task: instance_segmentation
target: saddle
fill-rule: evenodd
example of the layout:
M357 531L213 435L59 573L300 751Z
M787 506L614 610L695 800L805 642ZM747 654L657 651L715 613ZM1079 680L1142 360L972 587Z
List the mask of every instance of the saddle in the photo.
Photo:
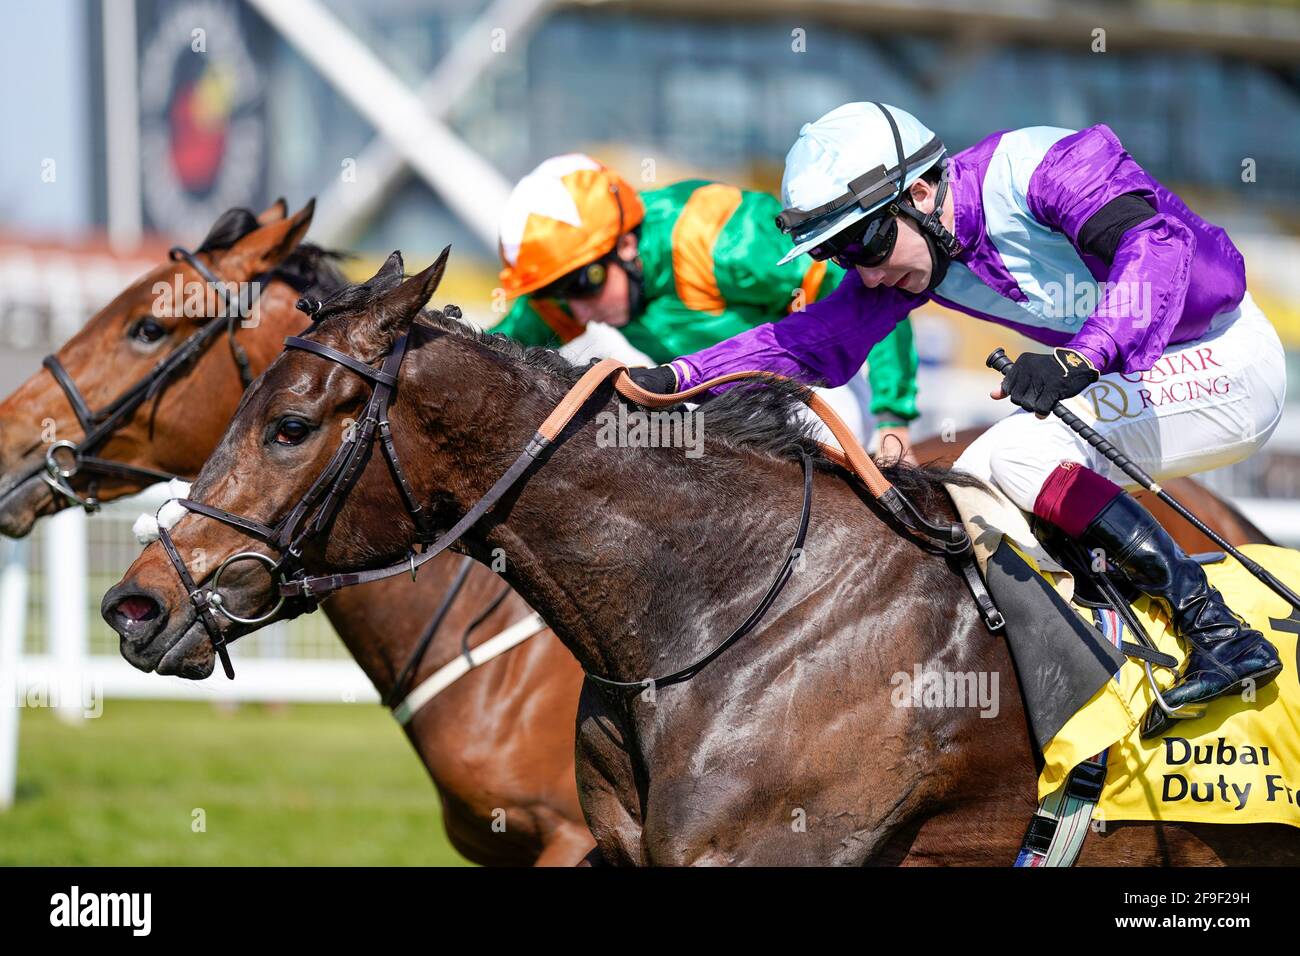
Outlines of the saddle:
M973 539L978 563L1006 624L1005 631L1041 764L1038 785L1039 809L1031 821L1017 866L1070 865L1089 830L1107 821L1300 824L1300 688L1297 649L1300 615L1238 562L1218 552L1194 556L1234 609L1275 643L1291 667L1252 699L1230 696L1210 701L1200 716L1176 721L1164 736L1144 741L1137 730L1142 714L1173 681L1184 652L1165 611L1131 586L1116 569L1100 566L1077 545L1043 523L1032 523L996 490L949 487L954 503ZM1300 582L1300 551L1253 544L1243 549L1251 559L1268 563L1288 585Z

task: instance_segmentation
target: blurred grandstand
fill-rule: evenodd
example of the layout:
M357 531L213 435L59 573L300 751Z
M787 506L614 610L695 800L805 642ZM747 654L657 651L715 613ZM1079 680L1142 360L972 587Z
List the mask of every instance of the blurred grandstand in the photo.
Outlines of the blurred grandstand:
M456 246L449 279L439 294L485 325L497 320L494 211L509 183L549 154L588 150L646 187L696 175L776 191L785 152L802 124L844 101L869 99L895 103L920 115L956 151L998 128L1109 124L1143 165L1230 233L1245 253L1252 294L1278 327L1300 377L1300 35L1300 9L1289 0L604 0L52 0L8 7L0 47L5 93L0 114L0 392L9 392L93 312L176 241L192 244L225 207L321 197L313 240L359 253L352 267L360 274L395 247L419 264L449 241ZM31 568L22 653L48 668L89 657L122 675L117 692L179 684L131 674L95 611L102 583L114 579L132 555L128 508L98 523L73 514L46 524L32 547L9 550L11 565ZM997 344L1016 350L1006 332L927 307L915 319L923 364L921 435L994 417L982 358ZM1300 483L1300 413L1294 409L1264 455L1207 477L1280 538L1300 542L1300 517L1291 503ZM368 699L322 619L270 631L238 647L244 659L337 661L314 685L317 699ZM84 581L52 585L47 578L66 549L80 549ZM289 696L289 689L268 678L265 695ZM47 638L51 613L60 614L60 633Z

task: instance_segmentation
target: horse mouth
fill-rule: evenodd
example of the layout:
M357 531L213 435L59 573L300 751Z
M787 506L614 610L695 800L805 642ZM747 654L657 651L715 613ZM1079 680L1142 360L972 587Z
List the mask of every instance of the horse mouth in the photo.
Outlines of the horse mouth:
M28 536L41 515L59 510L52 492L38 476L16 479L10 476L0 480L0 535L12 538L22 538Z
M188 622L178 638L170 643L158 658L142 655L124 638L121 643L121 655L133 666L145 672L152 672L162 676L175 676L190 680L204 680L212 674L215 664L215 655L210 639L196 615Z

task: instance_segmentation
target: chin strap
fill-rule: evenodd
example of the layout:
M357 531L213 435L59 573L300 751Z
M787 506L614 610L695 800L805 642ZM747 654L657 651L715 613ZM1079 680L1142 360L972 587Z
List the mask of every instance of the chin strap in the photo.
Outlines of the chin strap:
M616 254L614 259L627 275L628 289L628 312L629 320L634 320L641 314L645 305L644 274L643 266L638 255L631 259L624 259Z
M930 250L932 261L931 277L926 289L931 292L940 285L945 277L953 256L957 255L961 247L957 238L943 226L941 219L948 185L946 156L941 155L937 161L941 174L931 212L924 215L914 206L907 190L908 164L903 150L901 135L894 117L883 104L876 103L890 126L898 159L897 192L887 211L894 216L905 215L916 223Z
M916 223L929 248L932 259L932 269L927 291L934 291L945 278L953 257L961 251L961 244L956 238L942 223L941 218L948 187L946 170L941 176L936 189L934 204L931 212L924 214L913 205L909 195L904 194L889 210L893 215L905 215ZM946 165L946 161L940 160L941 164Z

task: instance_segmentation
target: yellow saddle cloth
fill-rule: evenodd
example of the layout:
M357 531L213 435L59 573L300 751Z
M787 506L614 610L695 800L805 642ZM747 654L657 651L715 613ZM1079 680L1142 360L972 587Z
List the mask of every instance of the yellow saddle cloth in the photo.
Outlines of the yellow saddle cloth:
M1163 737L1142 740L1137 726L1153 699L1141 662L1130 660L1044 747L1045 766L1039 779L1039 800L1058 789L1077 763L1107 751L1107 779L1093 818L1110 821L1300 824L1300 660L1296 657L1300 615L1232 558L1204 566L1211 583L1220 590L1229 605L1277 646L1285 670L1270 684L1251 693L1229 695L1210 702L1201 717L1176 721ZM1292 588L1300 592L1300 551L1254 544L1241 549ZM1133 608L1160 650L1183 659L1182 645L1169 630L1167 617L1143 596ZM1152 668L1161 689L1173 683L1174 675L1164 668ZM1091 623L1092 611L1077 609Z

